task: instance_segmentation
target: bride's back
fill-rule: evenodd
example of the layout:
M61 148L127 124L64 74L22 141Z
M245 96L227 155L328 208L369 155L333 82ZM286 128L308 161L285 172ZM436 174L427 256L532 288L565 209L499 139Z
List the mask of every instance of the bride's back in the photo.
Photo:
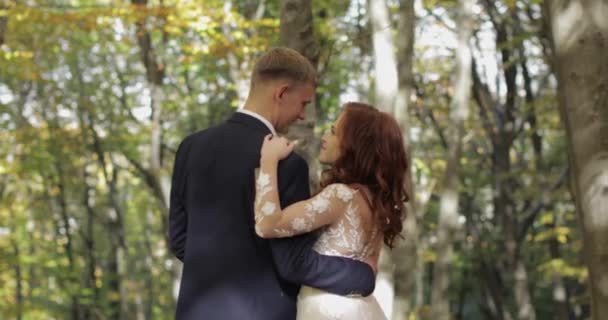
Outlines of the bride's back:
M370 257L377 257L382 243L382 235L378 227L377 221L372 211L371 206L369 201L370 197L366 188L361 186L351 186L343 184L333 184L326 187L331 189L336 195L339 200L334 197L330 201L344 201L346 204L346 208L342 215L333 223L322 230L319 238L314 247L316 251L322 254L327 255L346 257L359 260L366 260Z

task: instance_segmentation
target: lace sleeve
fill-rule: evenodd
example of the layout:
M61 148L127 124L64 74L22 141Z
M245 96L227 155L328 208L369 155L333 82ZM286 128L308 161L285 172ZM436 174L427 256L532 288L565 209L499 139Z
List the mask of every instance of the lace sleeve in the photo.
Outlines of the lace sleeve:
M276 177L261 170L256 183L255 217L256 225L256 233L260 236L266 238L287 237L309 232L330 224L337 220L345 211L348 203L353 199L353 191L344 184L333 184L328 186L321 192L310 199L293 204L282 210L279 205L278 191L276 189Z

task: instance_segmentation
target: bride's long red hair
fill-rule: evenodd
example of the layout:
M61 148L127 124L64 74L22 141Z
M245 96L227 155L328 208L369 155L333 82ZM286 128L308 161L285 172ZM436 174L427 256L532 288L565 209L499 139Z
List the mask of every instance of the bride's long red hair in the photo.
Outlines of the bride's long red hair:
M328 170L324 171L321 183L322 188L332 183L359 184L366 186L371 193L371 204L374 216L383 234L385 244L392 248L396 237L401 233L403 227L402 222L406 214L405 204L410 198L405 186L407 171L409 167L401 129L395 119L387 113L378 110L372 106L364 103L350 102L345 105L338 133L340 149L340 156Z

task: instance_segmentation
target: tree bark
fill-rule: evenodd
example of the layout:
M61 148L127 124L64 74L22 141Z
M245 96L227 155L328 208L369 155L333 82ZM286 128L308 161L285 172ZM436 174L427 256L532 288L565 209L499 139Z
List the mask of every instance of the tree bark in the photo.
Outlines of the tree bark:
M608 4L602 0L575 1L554 0L545 2L546 14L550 24L555 56L553 63L558 82L558 101L561 117L566 130L568 145L568 155L571 171L570 181L571 192L576 204L578 218L583 238L584 255L589 272L589 284L591 295L592 319L597 320L602 319L608 315L608 178L608 60L606 59L608 42Z
M440 203L439 221L437 229L437 259L434 266L434 279L432 291L432 307L433 319L444 320L450 319L450 310L448 293L449 285L449 270L453 249L452 244L454 232L459 229L458 214L460 175L460 162L464 133L464 123L468 117L471 88L471 63L472 57L469 42L471 38L473 25L473 0L461 0L458 23L457 75L455 82L456 91L452 103L447 137L448 141L448 157Z
M280 3L280 45L295 49L308 59L316 69L318 63L320 50L318 41L314 33L314 27L312 11L312 0L282 0ZM310 185L312 189L316 189L319 179L318 174L319 170L319 166L317 158L319 147L319 141L315 138L314 129L317 118L317 109L316 102L313 101L306 109L306 119L302 121L298 121L290 128L289 137L298 139L300 141L297 150L305 159L309 165L309 171Z
M149 183L153 189L159 188L160 194L156 194L166 211L168 215L169 191L169 187L170 181L169 177L161 175L160 171L162 163L161 145L162 139L162 109L165 98L163 87L165 75L164 65L160 60L155 48L152 43L151 35L146 26L146 20L135 22L136 27L137 39L140 51L141 60L146 70L146 77L151 99L151 124L150 155L148 159L148 170L152 176L146 178L153 179ZM148 2L147 0L131 0L134 5L146 6Z
M399 5L399 16L397 28L399 32L394 40L398 51L397 59L398 75L398 92L395 106L394 115L401 127L408 158L409 166L408 170L409 174L406 181L407 189L411 198L407 207L407 215L404 222L403 241L399 241L393 250L392 255L396 266L395 271L395 291L393 320L406 320L414 306L412 305L416 282L415 273L418 259L419 233L419 223L421 214L418 210L418 204L416 200L414 185L412 181L411 148L409 133L409 108L410 96L413 91L414 80L413 75L414 30L416 18L414 7L414 0L400 0Z
M398 89L397 65L395 55L395 47L393 41L391 23L389 16L388 8L385 0L368 0L368 6L370 22L372 26L373 58L374 63L375 97L375 104L378 109L392 114L395 110L395 105Z
M496 32L496 48L500 53L502 74L506 87L506 95L503 103L501 98L494 99L486 85L482 83L474 67L473 70L474 96L479 108L484 128L490 138L492 146L492 170L494 194L493 203L496 219L505 237L504 245L506 262L506 272L513 276L512 292L517 312L517 318L523 320L534 320L536 315L532 304L527 272L524 262L521 256L522 237L520 237L520 225L518 209L513 198L517 182L511 171L512 167L511 153L517 134L515 117L518 110L516 100L518 94L517 77L517 50L510 44L518 36L513 25L509 23L516 14L517 7L509 8L506 13L501 13L494 1L486 0L483 3Z
M393 40L391 19L385 0L367 0L367 4L372 33L374 72L374 104L380 110L392 114L396 114L396 104L399 91L399 82L395 52L396 48ZM389 252L386 247L382 249L376 289L374 294L378 296L381 307L389 318L395 317L394 307L395 299L395 279L396 263L392 257L398 254ZM401 95L399 112L401 121L407 121L407 98ZM413 233L416 227L413 221L406 221L404 228ZM402 82L402 95L406 93L409 83ZM400 308L406 307L404 297L399 297ZM403 69L407 68L408 57L405 57ZM408 76L411 72L406 71L404 77ZM402 49L408 50L406 43ZM403 244L405 249L405 245L411 245L411 243ZM411 58L409 64L411 68Z
M148 160L148 167L146 168L133 158L128 157L129 161L135 166L153 192L162 207L163 216L163 230L168 230L167 224L168 220L170 187L171 180L169 175L163 173L162 168L163 163L162 144L163 131L162 126L162 121L163 105L166 98L163 86L165 75L165 69L164 64L159 56L157 51L152 42L152 37L146 26L146 19L135 22L136 36L140 51L141 60L146 70L146 78L151 97L151 121L150 152ZM176 258L174 261L172 270L174 291L173 299L177 302L177 294L179 291L182 264L178 263ZM147 6L149 0L131 0L132 4L140 6ZM168 232L164 232L165 236L166 247L169 248ZM162 39L166 41L165 33Z

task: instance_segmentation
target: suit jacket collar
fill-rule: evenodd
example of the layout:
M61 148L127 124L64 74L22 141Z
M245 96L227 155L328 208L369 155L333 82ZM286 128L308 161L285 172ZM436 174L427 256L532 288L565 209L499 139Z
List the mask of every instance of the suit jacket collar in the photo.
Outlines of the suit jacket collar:
M235 112L228 120L228 122L238 123L265 134L270 134L272 133L268 127L264 123L258 119L250 115L240 112Z

